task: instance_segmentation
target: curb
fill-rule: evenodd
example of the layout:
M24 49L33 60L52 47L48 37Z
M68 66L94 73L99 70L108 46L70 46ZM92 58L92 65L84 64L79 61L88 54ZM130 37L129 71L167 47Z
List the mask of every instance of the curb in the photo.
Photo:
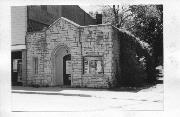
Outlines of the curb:
M12 93L16 93L25 94L38 94L51 95L56 95L69 96L74 96L87 97L93 97L91 95L83 94L70 94L55 92L43 92L29 91L21 91L13 90Z

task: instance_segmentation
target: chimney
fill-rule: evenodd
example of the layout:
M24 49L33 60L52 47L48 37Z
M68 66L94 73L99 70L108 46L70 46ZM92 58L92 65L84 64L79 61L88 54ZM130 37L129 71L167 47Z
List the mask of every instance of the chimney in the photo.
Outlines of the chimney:
M96 14L96 24L102 24L102 14Z

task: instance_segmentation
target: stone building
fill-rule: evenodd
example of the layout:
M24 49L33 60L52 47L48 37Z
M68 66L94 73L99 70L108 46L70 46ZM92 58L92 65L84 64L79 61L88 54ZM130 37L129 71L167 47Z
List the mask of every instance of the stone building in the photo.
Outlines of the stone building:
M115 85L116 80L115 74L120 74L119 69L120 71L119 60L120 48L119 41L117 35L118 30L109 24L103 25L104 24L96 25L81 26L68 19L62 17L56 21L52 24L44 31L28 33L26 37L27 49L27 85L54 86L70 85L72 87L104 87L104 88Z
M26 57L27 59L27 52L26 54L27 49L26 44L26 33L29 32L40 31L44 29L50 25L56 20L60 17L65 17L75 22L80 25L92 25L97 24L97 23L96 19L91 18L89 14L88 14L78 6L76 5L37 5L35 6L12 6L11 9L11 34L12 39L11 44L11 63L12 69L11 67L12 81L12 85L19 85L26 84L26 79L27 73L26 68L27 70L27 63Z
M22 27L18 31L16 27L21 26L17 23L18 19L12 17L12 19L16 19L12 25L12 44L15 39L19 38L21 40L18 40L21 44L12 45L12 83L15 82L15 84L20 83L25 86L57 86L82 87L107 88L125 84L131 84L135 85L147 80L147 74L148 68L146 67L146 63L145 57L149 56L149 51L148 44L141 41L128 32L127 31L118 29L110 24L98 24L99 21L95 22L94 26L94 20L87 17L78 23L78 15L74 10L74 17L70 18L70 11L63 17L63 10L60 8L62 10L60 18L56 18L52 20L45 25L40 24L45 21L50 21L39 17L37 13L34 14L29 11L27 13L15 11L19 14L17 15L32 14L21 19L23 23ZM20 73L18 77L14 78L14 73ZM42 9L46 11L48 7L40 6ZM33 17L37 20L33 20L29 16ZM37 22L42 20L42 22L37 24ZM48 17L52 15L44 15ZM13 61L17 59L17 63ZM63 8L66 9L67 5ZM75 8L74 6L70 8ZM76 12L81 14L81 12Z

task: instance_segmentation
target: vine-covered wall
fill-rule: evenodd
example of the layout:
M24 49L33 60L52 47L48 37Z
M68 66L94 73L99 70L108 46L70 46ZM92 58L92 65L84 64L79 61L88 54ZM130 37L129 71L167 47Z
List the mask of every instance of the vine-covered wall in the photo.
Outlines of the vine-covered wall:
M120 56L121 72L121 76L122 76L120 80L119 81L119 85L128 86L137 86L142 85L145 81L146 83L147 75L146 68L146 64L145 55L147 53L143 53L143 52L147 51L136 38L130 34L129 34L125 32L119 31L119 36L118 34L120 41Z

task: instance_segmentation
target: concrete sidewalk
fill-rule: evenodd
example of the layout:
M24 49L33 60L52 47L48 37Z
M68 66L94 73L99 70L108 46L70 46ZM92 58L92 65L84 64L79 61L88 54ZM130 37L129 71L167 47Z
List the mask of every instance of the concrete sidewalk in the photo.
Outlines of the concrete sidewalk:
M50 87L46 88L20 87L13 87L12 92L12 110L15 111L62 111L60 112L69 111L73 112L96 111L113 109L124 110L163 110L163 84L159 84L150 88L144 89L137 92L123 91L114 91L105 89L101 89L79 88L70 88Z
M72 96L89 97L107 98L116 99L127 99L127 96L129 99L133 99L140 100L147 99L152 101L153 100L161 100L162 102L163 96L163 84L158 84L154 86L146 89L143 89L139 91L125 91L113 90L103 89L85 88L70 88L52 87L42 87L38 88L30 87L12 87L12 93L30 94L36 94L53 95Z

